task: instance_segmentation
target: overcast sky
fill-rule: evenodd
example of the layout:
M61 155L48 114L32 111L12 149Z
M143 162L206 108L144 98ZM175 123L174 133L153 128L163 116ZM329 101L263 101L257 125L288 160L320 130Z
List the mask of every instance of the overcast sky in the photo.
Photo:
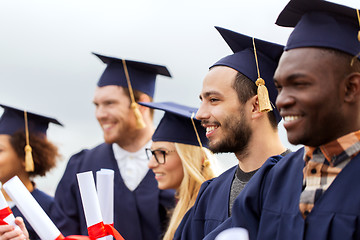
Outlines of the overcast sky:
M252 36L281 44L285 44L291 29L277 27L274 22L288 0L183 0L179 1L165 0L48 0L13 0L0 2L0 103L55 117L66 127L49 126L48 137L58 145L63 156L63 161L45 179L37 180L39 187L51 194L57 182L61 176L68 158L73 154L84 148L90 148L102 142L102 132L95 118L92 98L97 81L105 67L103 63L90 53L93 52L128 59L166 65L174 78L158 77L154 101L173 101L198 108L200 102L198 96L201 89L203 79L211 65L219 59L232 52L213 26L219 26ZM296 149L287 143L285 131L280 128L281 138L288 147ZM359 8L360 0L347 0L349 5ZM162 117L159 112L156 119Z

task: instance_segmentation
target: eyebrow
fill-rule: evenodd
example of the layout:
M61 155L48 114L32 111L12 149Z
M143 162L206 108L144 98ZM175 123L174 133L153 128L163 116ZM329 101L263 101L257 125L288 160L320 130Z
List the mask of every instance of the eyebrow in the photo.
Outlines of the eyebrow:
M286 81L290 81L290 82L296 79L296 78L305 77L306 77L306 75L301 73L296 73L292 74L286 77ZM275 78L273 78L274 83L277 84L278 84L278 80Z
M204 93L203 93L199 95L199 98L202 99L202 97L206 98L210 96L210 95L214 95L223 96L222 94L217 91L209 91Z

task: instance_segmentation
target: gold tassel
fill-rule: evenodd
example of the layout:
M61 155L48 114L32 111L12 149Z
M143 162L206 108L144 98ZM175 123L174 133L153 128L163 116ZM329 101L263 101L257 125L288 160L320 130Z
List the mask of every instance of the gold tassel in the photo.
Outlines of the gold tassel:
M359 9L356 9L357 16L359 24L360 27L360 18ZM358 41L360 41L360 29L358 32Z
M132 108L136 118L136 125L137 129L142 129L146 127L146 125L143 119L143 117L139 109L134 97L133 91L130 80L128 71L125 60L123 58L122 61L126 78L130 95L131 101L131 108Z
M26 144L25 149L24 147L25 155L25 171L28 172L33 172L34 170L34 163L32 155L32 149L29 143L29 135L28 124L27 113L25 110L24 112L25 126Z
M265 81L261 78L258 78L256 81L256 85L258 86L257 93L259 102L260 112L266 112L271 111L273 110L270 102L269 97L268 91L265 85Z
M138 107L138 104L135 102L134 101L131 105L132 110L133 109L136 119L136 125L137 129L142 129L146 127L146 125L144 121L140 111Z
M196 127L195 123L193 119L195 115L195 113L192 113L191 118L192 123L197 139L198 142L201 150L203 154L203 161L202 163L203 167L206 167L210 165L210 161L209 161L205 152L203 149L203 147L197 130Z
M351 61L350 66L353 67L353 65L356 59L360 56L360 51L358 54L353 57ZM359 24L360 27L360 18L359 9L356 9L357 16ZM358 32L358 36L357 36L359 43L360 41L360 30Z
M26 145L24 149L25 151L25 171L28 172L33 172L34 170L34 164L32 154L32 149L30 145Z
M257 70L258 76L258 78L255 83L258 87L257 92L259 104L260 112L268 112L273 110L273 109L270 102L268 91L265 85L265 81L260 77L260 72L258 64L257 54L255 44L254 38L252 38L253 42L254 53L255 57Z

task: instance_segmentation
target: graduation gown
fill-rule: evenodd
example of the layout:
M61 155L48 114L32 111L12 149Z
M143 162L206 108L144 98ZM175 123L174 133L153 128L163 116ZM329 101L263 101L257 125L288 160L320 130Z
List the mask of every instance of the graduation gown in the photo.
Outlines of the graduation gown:
M172 208L174 204L174 191L170 190L159 190L153 172L149 170L143 180L134 191L130 191L123 182L112 148L111 144L104 143L90 150L84 150L71 157L66 168L64 175L60 181L55 194L55 198L59 203L65 214L71 218L76 229L72 234L77 234L88 235L86 223L80 194L77 181L76 174L81 172L90 171L94 173L102 168L110 169L114 170L114 226L126 240L152 240L159 239L167 220L167 209Z
M251 240L260 239L287 240L334 240L338 239L345 240L350 240L360 239L360 188L359 184L360 180L360 154L351 160L346 167L342 170L322 196L317 200L310 214L304 220L299 209L299 201L302 190L304 160L303 159L304 149L300 149L295 154L290 154L272 168L263 169L262 175L253 179L235 201L233 208L233 216L224 224L228 227L244 227L248 229Z
M56 203L54 199L54 198L39 190L35 188L31 193L31 194L39 204L53 222L59 229L61 233L66 234L66 235L70 234L72 230L72 226L69 224L68 220L60 208ZM34 239L40 239L39 237L34 230L25 217L24 217L16 206L15 206L11 209L15 217L19 216L23 218L27 229L29 234L29 238L33 240Z
M202 184L194 205L186 214L182 220L175 234L174 239L202 239L207 234L214 229L229 217L228 212L229 201L231 186L237 168L237 164L216 178L207 181Z

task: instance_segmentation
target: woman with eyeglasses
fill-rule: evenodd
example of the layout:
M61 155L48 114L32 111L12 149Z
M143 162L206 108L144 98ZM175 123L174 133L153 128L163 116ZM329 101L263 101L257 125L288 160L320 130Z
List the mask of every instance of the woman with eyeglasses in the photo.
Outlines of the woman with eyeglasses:
M196 109L170 102L165 102L161 103L139 103L148 107L165 111L164 115L154 133L152 139L153 143L150 149L145 149L149 160L148 166L154 172L158 185L159 189L175 189L178 202L172 214L167 230L164 235L163 240L173 239L174 234L184 215L193 205L202 183L207 180L215 177L214 168L215 158L211 151L206 148L207 142L204 129L198 120L194 119Z

